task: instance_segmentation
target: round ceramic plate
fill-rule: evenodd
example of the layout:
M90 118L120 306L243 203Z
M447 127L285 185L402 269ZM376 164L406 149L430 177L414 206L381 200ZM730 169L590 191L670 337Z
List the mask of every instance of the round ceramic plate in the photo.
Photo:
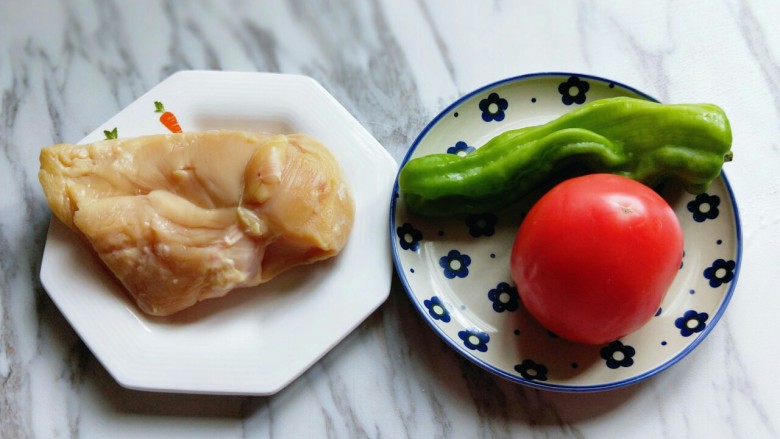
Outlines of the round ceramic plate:
M395 185L391 206L391 239L396 269L413 303L437 334L462 355L484 368L507 379L538 388L572 392L604 390L632 384L652 376L679 361L702 341L725 311L735 286L741 258L741 233L736 203L725 175L721 174L704 194L695 196L671 187L660 191L678 215L684 233L685 241L683 263L658 312L643 328L621 339L597 347L566 342L543 328L524 310L509 271L509 254L518 226L533 200L508 207L502 211L440 219L417 217L408 213ZM402 164L413 158L436 153L468 154L502 131L545 123L589 101L617 96L653 99L637 90L604 78L568 73L547 73L515 77L486 86L461 98L438 115L417 138Z

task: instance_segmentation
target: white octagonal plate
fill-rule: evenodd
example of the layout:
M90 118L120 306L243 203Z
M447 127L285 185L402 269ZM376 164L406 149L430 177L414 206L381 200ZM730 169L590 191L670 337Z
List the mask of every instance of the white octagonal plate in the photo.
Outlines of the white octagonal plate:
M183 130L233 129L310 134L325 143L338 159L351 186L356 203L355 224L347 245L336 258L306 267L296 268L259 287L234 291L223 298L206 301L168 318L152 317L140 312L85 242L53 217L42 260L41 281L51 298L106 369L123 386L135 389L193 393L265 395L277 392L317 361L385 301L389 293L392 271L389 243L386 236L389 208L387 201L398 165L364 127L317 82L305 76L259 73L189 71L173 74L78 143L87 143L103 139L106 131L115 131L120 138L170 132L160 121L155 102L160 102L176 116Z

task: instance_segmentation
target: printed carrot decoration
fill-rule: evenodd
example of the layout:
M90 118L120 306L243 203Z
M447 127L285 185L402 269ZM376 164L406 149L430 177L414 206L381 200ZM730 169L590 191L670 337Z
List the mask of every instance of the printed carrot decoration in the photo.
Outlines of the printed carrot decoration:
M114 127L113 130L104 130L105 139L107 140L112 139L116 139L118 138L118 134L117 127Z
M168 111L166 111L162 103L158 101L154 102L156 108L155 113L162 113L159 120L164 126L174 133L181 133L182 130L174 114Z

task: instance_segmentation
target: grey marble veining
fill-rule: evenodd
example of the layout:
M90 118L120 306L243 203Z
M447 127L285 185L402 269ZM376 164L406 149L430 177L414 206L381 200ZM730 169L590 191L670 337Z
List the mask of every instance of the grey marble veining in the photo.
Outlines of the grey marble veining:
M780 385L776 379L776 320L780 223L779 134L780 130L780 32L772 19L780 13L777 2L716 1L710 2L531 2L349 1L133 1L40 0L25 2L0 1L0 313L0 438L53 437L442 437L497 438L620 437L777 437ZM77 141L171 73L189 69L263 71L306 74L321 82L400 162L414 138L436 113L462 94L500 78L539 71L580 71L608 77L633 85L664 101L717 100L730 114L735 134L735 160L727 170L742 212L745 263L731 307L708 339L678 365L639 385L604 393L571 395L533 390L496 378L458 355L431 332L411 304L396 278L389 300L332 351L284 390L270 397L180 395L140 392L121 388L90 352L43 290L37 277L50 214L37 182L38 150L48 144Z

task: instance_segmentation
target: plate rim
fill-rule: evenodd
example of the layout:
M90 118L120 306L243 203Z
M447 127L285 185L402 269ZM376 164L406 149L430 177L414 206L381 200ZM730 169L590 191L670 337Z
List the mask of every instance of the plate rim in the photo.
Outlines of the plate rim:
M453 110L476 95L506 84L540 78L576 76L580 78L589 79L618 86L654 102L661 102L650 95L624 83L596 75L561 71L544 71L513 76L498 80L479 87L463 95L439 112L423 129L410 146L399 166L393 186L390 203L390 213L389 230L394 268L408 297L425 322L432 328L439 338L455 350L459 354L478 366L504 379L533 388L566 393L585 393L611 390L632 385L658 374L679 362L696 348L709 334L717 324L728 307L737 284L742 261L743 241L741 221L736 197L723 169L719 176L729 196L734 215L734 229L736 240L735 268L732 279L720 305L710 321L694 340L678 353L656 366L636 376L607 383L579 386L552 384L524 379L500 369L465 349L445 333L427 314L427 310L422 307L414 294L403 269L396 240L396 206L399 198L398 178L403 167L410 159L422 140L427 136L428 132Z

